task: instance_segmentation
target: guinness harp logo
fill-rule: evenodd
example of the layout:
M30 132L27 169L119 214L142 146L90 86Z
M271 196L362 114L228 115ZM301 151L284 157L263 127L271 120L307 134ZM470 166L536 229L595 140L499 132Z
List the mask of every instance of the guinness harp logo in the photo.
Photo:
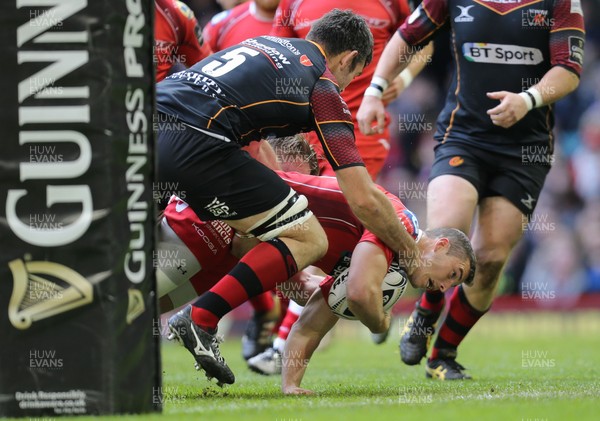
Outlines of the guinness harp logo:
M70 268L57 263L45 261L36 261L24 263L22 259L15 259L8 264L13 276L14 285L8 308L9 320L15 328L24 330L29 328L33 321L41 320L93 302L93 287L84 277Z
M130 324L138 317L144 312L145 308L144 300L141 291L137 289L132 288L128 290L128 307L127 311L126 320L127 324Z

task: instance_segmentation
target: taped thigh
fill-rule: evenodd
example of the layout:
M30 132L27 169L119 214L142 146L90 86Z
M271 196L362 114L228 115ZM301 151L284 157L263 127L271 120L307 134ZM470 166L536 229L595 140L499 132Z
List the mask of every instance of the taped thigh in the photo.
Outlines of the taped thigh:
M307 208L309 202L304 195L299 195L291 188L286 198L273 208L267 215L252 226L248 232L262 241L268 241L279 236L284 231L294 226L300 225L305 222L312 216L312 212Z

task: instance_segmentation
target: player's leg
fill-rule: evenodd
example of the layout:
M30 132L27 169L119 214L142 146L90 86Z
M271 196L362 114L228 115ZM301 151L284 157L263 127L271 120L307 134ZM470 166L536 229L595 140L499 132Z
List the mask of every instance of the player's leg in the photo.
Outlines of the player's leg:
M463 372L464 368L456 362L457 348L473 326L488 310L491 305L501 272L512 250L522 235L522 212L504 197L497 196L484 198L480 204L478 217L473 238L473 245L477 259L477 266L472 286L461 285L455 289L449 301L448 313L439 331L426 367L427 376L443 380L466 379L471 378Z
M279 302L274 299L272 292L268 291L249 299L254 311L253 316L248 322L242 338L242 357L247 361L253 357L262 353L271 347L272 343L272 335L275 327L280 316L280 309Z
M472 240L477 259L477 265L475 280L471 286L464 285L464 292L470 304L479 311L485 311L491 306L493 298L501 272L512 250L522 236L524 216L522 212L504 197L496 196L486 198L482 200L476 228Z
M450 227L458 228L467 234L469 233L478 198L478 192L472 183L461 177L450 174L444 174L433 178L429 184L427 194L427 228ZM418 365L426 353L435 330L435 326L444 306L445 301L443 292L438 291L426 291L415 304L415 309L407 321L401 333L400 348L401 359L406 365Z
M289 278L300 268L319 258L326 245L326 238L315 217L311 215L303 224L307 229L289 228L280 233L278 238L267 239L244 256L236 266L212 288L197 299L192 306L187 307L169 320L170 327L177 333L183 326L185 331L190 329L190 322L193 322L192 332L196 332L195 327L208 334L205 340L194 336L186 348L194 354L198 363L210 377L217 377L220 383L234 383L234 377L218 351L218 343L215 335L218 322L226 314L252 297L274 288L276 284ZM240 230L247 227L243 224L236 222L236 229ZM197 347L200 341L208 343ZM305 250L309 244L312 250Z
M254 314L248 322L242 338L242 356L246 361L271 347L272 343L272 335L276 325L280 317L280 303L273 298L273 293L269 291L256 296L249 300L254 312ZM233 238L231 246L231 254L239 258L243 257L247 252L260 243L260 241L254 237L250 238L243 238L236 234ZM253 154L249 152L251 156L257 159ZM262 140L261 145L266 144Z
M523 165L520 147L498 152L485 152L481 154L482 165L489 169L479 208L479 214L473 238L473 244L477 259L477 267L472 287L462 286L456 288L449 302L448 314L440 330L427 365L427 376L443 379L464 379L469 377L463 372L464 368L456 362L456 351L458 346L473 326L489 308L502 270L513 248L522 236L524 217L530 217L534 209L549 168L545 165Z
M163 216L159 222L157 237L157 247L154 253L154 265L156 269L156 277L158 298L162 298L180 286L201 270L201 266L198 260L186 244L169 224L168 216Z
M250 298L275 288L276 284L284 281L291 277L298 271L322 256L327 244L324 232L315 217L311 215L302 222L290 221L293 225L274 235L273 231L266 232L262 242L247 253L236 267L205 294L201 295L194 305L192 317L196 324L209 329L214 329L221 317ZM227 221L239 231L252 231L254 216L246 220ZM270 212L261 215L259 221L270 221L274 215ZM290 212L297 212L294 208ZM278 222L272 222L276 226Z

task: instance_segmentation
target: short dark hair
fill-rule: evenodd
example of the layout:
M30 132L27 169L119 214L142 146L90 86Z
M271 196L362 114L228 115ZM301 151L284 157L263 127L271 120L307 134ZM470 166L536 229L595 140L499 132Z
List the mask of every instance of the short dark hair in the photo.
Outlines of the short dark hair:
M346 51L358 50L358 55L353 59L351 70L354 70L359 63L364 62L366 67L371 62L372 58L374 42L371 32L364 18L354 13L350 10L333 9L314 23L306 38L317 43L323 47L327 56L334 56Z
M456 257L460 259L469 261L469 273L463 283L469 286L472 285L476 268L476 257L469 238L461 231L455 228L445 227L441 227L439 228L429 229L425 231L427 236L435 239L443 237L448 238L450 242L450 246L447 254Z

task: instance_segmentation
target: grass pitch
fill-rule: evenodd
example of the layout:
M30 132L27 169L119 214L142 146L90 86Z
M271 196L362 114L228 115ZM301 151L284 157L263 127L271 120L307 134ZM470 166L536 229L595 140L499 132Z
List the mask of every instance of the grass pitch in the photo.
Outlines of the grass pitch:
M96 419L251 420L293 421L340 420L537 420L600 420L600 313L548 314L488 315L481 320L461 346L458 361L467 367L474 380L457 382L442 382L425 379L423 365L408 368L400 362L398 349L399 327L403 320L396 320L392 335L385 344L378 346L371 343L367 331L354 322L344 322L336 332L330 345L313 356L302 385L317 392L317 396L283 397L279 389L279 378L261 376L249 371L241 359L239 340L229 339L222 346L222 352L237 377L236 384L221 389L207 382L204 375L193 370L192 358L183 347L168 342L163 345L163 387L164 415L153 415L89 418Z

